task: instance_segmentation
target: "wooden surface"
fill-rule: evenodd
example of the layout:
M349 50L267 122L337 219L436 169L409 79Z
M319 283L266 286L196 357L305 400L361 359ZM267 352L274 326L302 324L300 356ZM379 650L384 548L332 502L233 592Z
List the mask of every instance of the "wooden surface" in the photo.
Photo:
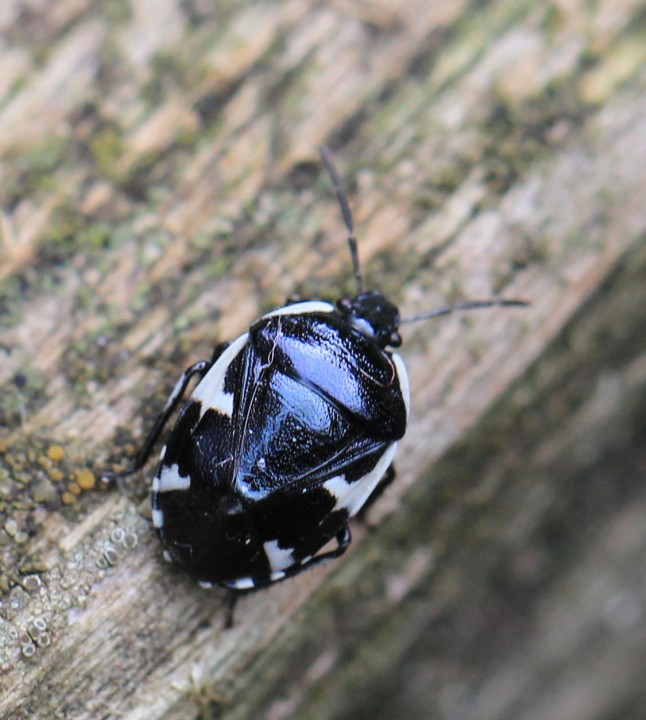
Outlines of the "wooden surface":
M0 631L0 718L387 718L605 720L643 717L646 657L644 396L646 385L646 13L639 1L450 3L362 1L253 3L163 0L5 0L0 10ZM484 312L406 326L402 335L414 395L410 428L398 454L398 481L369 515L378 532L355 527L353 547L341 561L240 601L233 629L224 630L226 595L202 590L164 562L150 526L147 493L151 469L116 488L93 483L102 470L127 463L181 370L293 292L330 298L352 289L350 264L335 196L317 158L317 146L328 143L350 190L367 282L393 297L406 317L457 298L501 294L530 298L529 310Z

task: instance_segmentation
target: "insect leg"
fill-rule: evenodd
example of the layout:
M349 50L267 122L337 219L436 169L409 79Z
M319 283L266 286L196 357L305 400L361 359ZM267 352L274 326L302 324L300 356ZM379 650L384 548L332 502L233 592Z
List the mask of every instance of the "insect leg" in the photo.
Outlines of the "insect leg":
M351 535L346 519L336 535L337 547L331 551L314 556L305 562L295 565L285 570L285 574L278 580L274 579L261 581L256 583L253 588L232 591L232 594L237 595L256 591L273 584L278 581L282 581L295 576L304 571L324 563L340 556L346 551L351 541ZM235 606L235 600L231 599L234 606Z
M224 342L215 346L211 359L211 365L213 365L224 351L232 343L228 342Z
M288 569L285 574L285 579L297 575L302 571L324 563L332 559L337 558L345 552L350 544L351 540L351 534L346 521L336 535L337 547L331 551L314 556L306 562Z
M239 592L229 589L227 591L225 614L225 621L223 627L224 631L232 628L234 624L234 620L235 608L241 595Z
M182 375L171 392L162 410L158 416L151 430L139 450L131 467L121 472L115 473L105 473L103 477L107 480L112 480L125 477L139 471L145 465L158 438L171 415L181 400L190 381L195 375L204 376L212 365L212 361L199 361L187 369Z
M286 300L285 304L286 306L303 302L310 298L306 298L299 293L295 292L295 293L290 294Z

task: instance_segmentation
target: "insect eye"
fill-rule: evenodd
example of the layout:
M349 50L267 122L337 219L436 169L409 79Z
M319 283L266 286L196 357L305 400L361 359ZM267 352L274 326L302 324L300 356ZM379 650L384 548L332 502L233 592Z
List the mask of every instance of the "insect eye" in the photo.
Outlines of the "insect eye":
M347 297L343 297L338 300L336 304L338 310L347 315L351 313L353 309L353 302L352 298Z

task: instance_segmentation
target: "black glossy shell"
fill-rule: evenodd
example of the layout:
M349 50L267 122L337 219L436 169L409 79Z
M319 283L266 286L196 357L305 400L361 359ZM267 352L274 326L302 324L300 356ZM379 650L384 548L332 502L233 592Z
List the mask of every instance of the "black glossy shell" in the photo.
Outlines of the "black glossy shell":
M264 316L223 352L196 388L164 447L153 485L153 519L168 556L203 583L218 583L240 589L270 583L300 569L345 528L349 517L361 507L389 466L398 440L405 434L409 388L403 363L325 303L301 303Z

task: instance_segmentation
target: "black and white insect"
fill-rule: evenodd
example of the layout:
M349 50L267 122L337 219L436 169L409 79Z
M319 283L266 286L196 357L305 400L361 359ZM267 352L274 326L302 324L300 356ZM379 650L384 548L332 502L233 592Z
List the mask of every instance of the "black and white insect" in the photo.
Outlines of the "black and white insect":
M211 360L196 362L180 377L127 475L141 469L192 378L201 377L163 447L152 485L152 521L164 548L164 557L180 565L203 586L218 584L236 590L250 590L282 580L344 553L351 541L348 521L395 476L390 470L399 441L405 433L409 411L409 382L403 360L389 349L400 346L399 324L474 308L524 305L523 301L499 299L472 300L440 308L403 321L396 306L379 292L364 290L352 217L347 198L327 149L320 152L335 188L347 230L357 294L339 299L336 304L315 300L288 304L262 316L235 340L218 346Z

